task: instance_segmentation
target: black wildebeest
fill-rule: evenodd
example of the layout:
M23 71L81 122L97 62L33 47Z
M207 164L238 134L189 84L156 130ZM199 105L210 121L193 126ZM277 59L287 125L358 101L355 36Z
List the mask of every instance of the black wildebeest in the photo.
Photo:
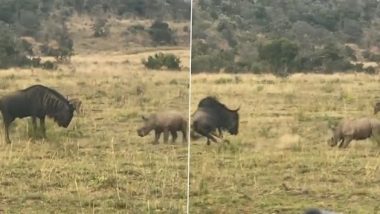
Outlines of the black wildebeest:
M45 126L45 116L51 117L60 127L68 127L72 119L74 108L65 97L56 91L47 87L40 85L34 85L25 89L17 91L1 98L0 101L0 110L3 117L5 133L5 140L7 143L11 143L9 136L9 127L12 121L13 121L17 118L22 118L30 116L32 117L32 122L33 128L35 131L37 126L36 122L36 118L39 118L43 136L46 137Z
M143 137L150 133L151 129L155 131L155 143L158 143L158 141L162 132L164 133L164 142L167 143L169 136L169 132L172 136L172 142L174 143L177 137L177 131L181 131L183 136L183 143L187 142L187 128L188 124L186 119L179 112L175 111L168 111L162 112L152 114L148 117L142 117L144 121L144 125L136 131L140 137Z
M234 135L238 135L239 123L239 116L238 112L240 108L233 110L228 109L225 105L221 103L214 97L209 96L203 99L198 103L198 107L196 111L192 117L192 128L195 132L207 137L207 144L210 145L210 140L217 143L216 136L212 133L218 130L219 132L220 137L223 130L227 130L230 134Z

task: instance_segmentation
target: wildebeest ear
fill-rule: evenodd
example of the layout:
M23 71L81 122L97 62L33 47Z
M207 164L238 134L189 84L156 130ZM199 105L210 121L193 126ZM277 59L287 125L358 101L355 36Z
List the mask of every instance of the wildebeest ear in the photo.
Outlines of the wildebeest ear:
M148 120L149 119L144 116L141 116L144 121Z

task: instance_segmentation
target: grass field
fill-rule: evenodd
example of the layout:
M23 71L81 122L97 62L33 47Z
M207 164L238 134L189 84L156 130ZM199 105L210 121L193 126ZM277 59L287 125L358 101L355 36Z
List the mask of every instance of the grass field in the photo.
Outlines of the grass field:
M58 71L45 71L37 69L12 69L0 71L0 96L37 83L52 87L64 95L82 100L83 113L75 115L68 129L60 128L51 120L47 119L47 139L31 139L30 127L30 119L19 119L14 122L10 134L13 145L4 144L3 130L1 127L0 152L0 212L11 213L184 213L186 205L187 157L187 146L181 143L152 145L153 133L145 138L138 137L136 130L142 124L141 115L167 109L177 109L187 116L188 102L188 49L169 51L181 57L184 67L181 72L159 71L145 70L141 63L141 59L156 52L148 52L126 55L114 52L73 56L71 65L62 65Z
M341 118L366 116L373 117L373 105L380 97L380 77L361 74L308 75L300 74L284 79L277 78L269 75L239 75L217 74L213 75L200 74L192 76L192 94L191 111L194 112L200 99L208 95L214 95L232 109L241 105L239 134L235 136L224 134L231 144L224 143L207 145L205 138L191 142L190 213L301 213L306 207L318 207L345 213L380 213L380 181L380 148L371 140L353 141L347 149L330 148L326 142L330 134L328 129Z

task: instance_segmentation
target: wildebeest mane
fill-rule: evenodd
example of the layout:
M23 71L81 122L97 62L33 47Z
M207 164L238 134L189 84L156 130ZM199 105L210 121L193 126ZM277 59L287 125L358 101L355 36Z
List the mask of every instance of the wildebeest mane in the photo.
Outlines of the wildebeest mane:
M198 104L198 108L216 108L220 109L221 108L231 111L233 111L220 102L219 101L216 97L212 96L208 96L208 97L202 99Z

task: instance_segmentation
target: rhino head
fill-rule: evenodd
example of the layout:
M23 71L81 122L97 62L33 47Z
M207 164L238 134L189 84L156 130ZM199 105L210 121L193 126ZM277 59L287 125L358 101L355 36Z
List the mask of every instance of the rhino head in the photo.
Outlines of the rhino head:
M154 127L154 120L153 122L151 118L148 118L144 116L142 116L142 118L144 122L143 126L137 130L138 136L143 137L149 134L150 132Z

